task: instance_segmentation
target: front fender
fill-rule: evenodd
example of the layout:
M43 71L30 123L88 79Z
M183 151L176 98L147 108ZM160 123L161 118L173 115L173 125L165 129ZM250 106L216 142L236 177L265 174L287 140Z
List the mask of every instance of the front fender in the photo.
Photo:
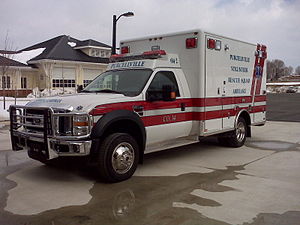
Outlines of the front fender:
M133 111L125 110L114 110L114 111L107 113L101 118L99 119L92 129L91 136L92 139L98 139L102 137L105 133L113 124L123 121L130 121L130 122L135 124L138 129L138 131L142 140L137 140L142 145L140 146L143 150L145 148L146 138L146 132L144 124L140 117L134 112Z

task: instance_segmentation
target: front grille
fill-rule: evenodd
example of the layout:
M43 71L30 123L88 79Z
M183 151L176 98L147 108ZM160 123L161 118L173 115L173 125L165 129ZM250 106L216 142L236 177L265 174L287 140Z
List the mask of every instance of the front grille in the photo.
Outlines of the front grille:
M52 135L51 115L50 111L51 110L46 108L40 109L34 109L23 107L17 108L19 107L11 107L10 110L11 120L12 126L12 130L25 132L26 133L33 136L46 138L45 137L48 135Z
M24 123L23 125L25 130L30 133L39 134L44 134L44 132L48 135L52 135L52 131L51 120L50 112L49 110L41 109L43 110L35 109L24 109Z

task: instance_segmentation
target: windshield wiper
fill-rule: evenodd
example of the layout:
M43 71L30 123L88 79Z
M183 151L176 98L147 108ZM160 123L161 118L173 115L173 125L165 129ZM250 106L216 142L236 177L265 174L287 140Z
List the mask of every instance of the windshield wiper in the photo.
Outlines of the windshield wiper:
M123 94L124 96L124 93L117 91L109 89L105 89L101 90L94 91L92 92L101 93L110 93Z

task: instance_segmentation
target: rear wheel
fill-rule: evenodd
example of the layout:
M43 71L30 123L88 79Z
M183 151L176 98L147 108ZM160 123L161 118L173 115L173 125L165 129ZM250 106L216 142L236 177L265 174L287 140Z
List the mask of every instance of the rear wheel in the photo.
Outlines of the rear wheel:
M218 138L219 142L223 145L233 147L239 147L243 146L246 140L247 132L247 125L244 119L245 118L239 117L235 130L231 132L224 134Z
M131 177L136 170L139 159L139 152L138 145L134 138L128 134L124 133L116 133L110 135L106 137L100 146L97 167L100 177L109 182L117 182L125 180Z

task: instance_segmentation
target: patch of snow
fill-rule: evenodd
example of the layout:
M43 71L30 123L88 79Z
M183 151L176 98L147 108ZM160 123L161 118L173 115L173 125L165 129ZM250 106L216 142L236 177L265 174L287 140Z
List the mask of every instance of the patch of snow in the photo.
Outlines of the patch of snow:
M72 46L70 47L75 47L76 45L76 43L74 42L68 42L68 45Z
M41 96L40 92L41 93L38 87L36 87L31 91L33 92L29 94L28 93L27 98L33 98L40 97Z
M12 97L5 97L5 109L4 107L4 103L3 96L0 96L0 121L7 120L9 120L9 112L6 110L8 110L10 105L14 105L14 104L20 105L24 105L28 103L28 102L32 100L33 99L27 98L17 98L15 103L15 99Z
M5 109L4 106L4 101L3 96L0 96L0 121L7 120L9 120L9 113L7 110L9 109L10 105L25 105L32 100L39 97L45 97L61 95L66 94L72 94L76 93L76 92L75 88L67 88L61 89L63 88L53 89L46 89L41 92L38 88L34 88L32 92L26 97L28 98L17 98L15 103L15 98L11 97L5 97Z
M61 89L63 88L60 88L56 89L44 89L41 93L41 97L44 97L53 96L67 94L72 94L76 93L76 92L75 88L67 88Z
M300 87L296 87L284 86L268 86L267 89L267 93L288 93L286 92L290 89L292 89L296 92L294 93L300 93Z
M75 88L66 88L46 89L42 90L44 91L39 91L39 89L38 88L34 88L32 92L26 97L28 98L32 98L45 97L61 95L68 94L72 94L76 93L76 92Z
M274 83L268 83L265 85L270 86L270 85L277 86L300 86L300 82L278 82Z
M27 64L27 63L30 59L34 58L42 53L45 49L46 48L38 48L40 49L36 49L28 51L23 51L20 53L15 54L13 58L15 60L21 62L25 64Z

